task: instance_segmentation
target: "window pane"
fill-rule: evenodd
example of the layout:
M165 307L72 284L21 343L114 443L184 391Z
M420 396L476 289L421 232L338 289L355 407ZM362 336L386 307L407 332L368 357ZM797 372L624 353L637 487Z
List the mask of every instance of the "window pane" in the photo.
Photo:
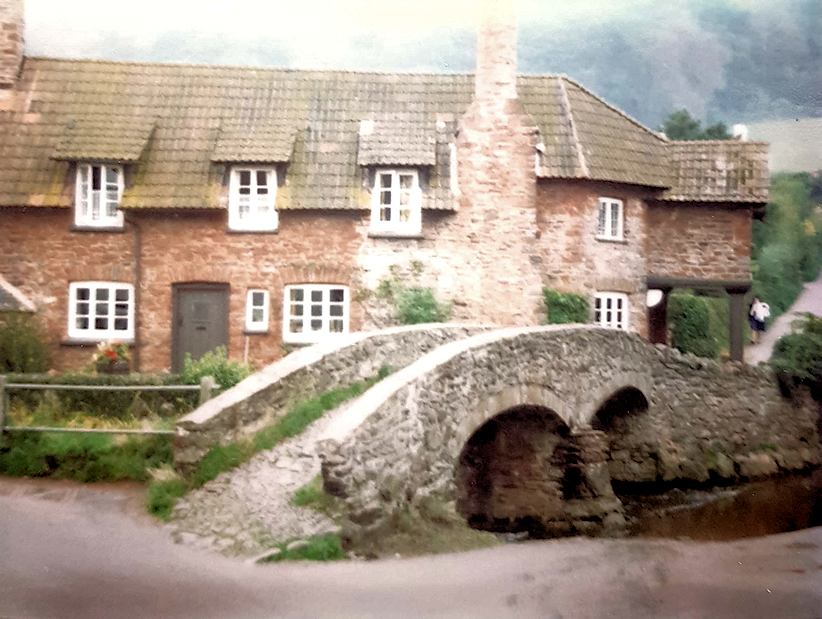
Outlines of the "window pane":
M255 323L262 323L264 316L264 310L262 309L256 308L252 310L252 315L251 320Z
M292 288L290 292L290 297L291 301L303 301L304 290L301 288Z
M311 316L322 316L323 314L322 309L322 305L312 305L311 308Z
M607 211L607 207L605 203L600 203L599 208L598 230L598 234L602 236L606 234Z
M330 308L329 312L330 316L340 317L343 316L343 306L341 305L331 305Z
M108 217L112 217L116 216L117 212L117 208L119 200L119 191L114 191L112 192L107 192L106 197L106 214Z
M100 203L101 197L99 192L92 192L92 201L91 216L92 220L99 220L100 216Z
M127 302L129 299L129 289L116 289L115 294L115 300L119 302Z
M389 208L381 208L380 211L380 221L390 221L391 217L390 218L391 209Z
M100 166L91 166L92 178L92 190L101 190L101 171Z
M87 317L77 317L76 322L76 327L79 329L83 330L87 330L89 327L89 318Z
M380 186L383 188L388 188L392 187L392 174L380 174Z
M331 320L329 324L329 331L335 333L343 333L343 320Z
M292 319L289 324L289 328L291 333L301 333L303 330L303 321L299 319Z
M99 316L106 316L108 313L108 303L97 303L95 306L95 314Z
M118 185L119 174L117 169L113 167L106 167L106 182L111 184Z
M340 303L344 302L345 290L340 288L334 288L330 290L330 301L334 303Z
M402 206L406 206L410 205L411 201L411 196L410 192L405 191L401 191L400 196L400 205Z
M261 196L267 196L268 192L268 191L267 187L258 187L257 190L257 194Z
M90 307L89 303L80 302L76 304L76 314L84 316L89 314Z
M98 330L108 330L108 319L106 318L99 317L95 319L94 328Z
M390 190L388 191L381 191L380 202L381 204L386 205L390 205L391 203L391 196L392 194Z
M399 221L405 223L410 222L411 218L411 210L409 209L402 209L400 210L400 214Z
M601 312L598 307L595 311L594 319L596 324L601 324Z
M251 183L251 175L250 171L246 170L239 171L240 185L243 186L249 186Z
M118 316L128 316L128 305L126 304L121 304L119 303L115 305L115 315Z
M400 177L400 188L410 190L413 186L413 175L406 174L402 174Z
M95 292L95 299L99 301L108 300L109 298L109 290L106 288L98 288Z
M301 303L297 305L292 305L291 314L291 315L296 316L301 316L303 315L304 307Z
M316 320L311 320L310 325L312 331L320 331L322 328L322 320L318 320L314 319Z
M619 236L619 227L620 211L618 203L612 203L611 208L611 236Z
M124 318L116 318L114 321L114 329L118 331L124 331L128 329L128 320Z
M605 303L606 309L610 310L612 307L612 298L610 297L606 297L605 299Z
M252 305L256 307L260 307L264 306L264 292L252 292Z
M323 297L323 291L321 290L312 290L311 293L311 301L314 302L321 302Z
M90 300L90 288L76 288L76 298L79 300Z
M250 186L241 186L239 189L239 193L241 196L246 195L250 195L251 191L251 190Z
M601 297L596 297L595 300L595 309L599 310L601 307Z

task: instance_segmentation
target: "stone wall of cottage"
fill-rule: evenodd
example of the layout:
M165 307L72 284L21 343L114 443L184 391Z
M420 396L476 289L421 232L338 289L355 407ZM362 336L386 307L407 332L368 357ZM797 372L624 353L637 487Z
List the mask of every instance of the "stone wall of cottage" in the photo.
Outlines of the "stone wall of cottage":
M10 89L14 86L22 60L24 51L24 0L0 0L0 91Z
M748 282L751 278L751 250L752 214L749 207L731 208L707 204L671 203L651 203L648 208L647 271L651 276L693 279Z
M631 186L600 182L551 180L540 182L537 188L537 228L539 240L539 253L544 270L545 286L563 292L571 292L588 296L593 309L593 295L597 292L614 292L627 294L629 307L628 330L647 336L647 323L645 301L645 276L647 269L645 250L646 238L649 233L646 202L651 191ZM616 198L624 203L623 240L601 240L597 238L599 203L601 197Z

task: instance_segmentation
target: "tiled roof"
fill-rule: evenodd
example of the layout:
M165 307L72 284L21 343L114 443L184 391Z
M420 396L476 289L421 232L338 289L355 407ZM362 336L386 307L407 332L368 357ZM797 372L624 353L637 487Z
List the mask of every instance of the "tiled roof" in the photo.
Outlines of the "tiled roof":
M769 196L768 144L763 142L749 142L733 140L716 141L686 141L670 143L670 155L674 176L674 186L663 194L663 199L671 201L725 202L768 203Z
M20 290L13 286L0 274L0 312L11 311L34 312L36 307Z
M435 122L427 119L416 119L414 113L403 113L377 119L363 120L360 125L359 138L358 164L362 166L381 165L429 166L436 164L436 141L437 135Z
M149 117L118 116L95 116L70 120L65 124L63 134L57 142L52 158L56 160L73 161L86 161L90 160L105 161L136 162L140 157L156 124L156 119Z
M211 160L215 162L248 163L261 163L284 162L289 161L293 148L296 134L301 127L293 120L284 121L274 118L241 122L227 120L221 125L219 134Z
M456 202L450 191L450 149L458 117L465 111L473 96L474 77L466 74L391 74L177 65L27 58L18 87L25 95L18 98L20 109L0 112L0 206L71 206L73 189L68 162L54 160L86 158L137 161L120 205L124 208L219 208L224 162L289 162L284 185L278 188L276 206L280 209L368 209L368 194L363 189L363 165L427 165L422 208L453 209ZM563 76L522 76L517 84L521 100L540 130L541 154L540 178L586 178L659 187L671 187L667 141ZM373 121L373 131L362 133L363 121ZM65 131L74 122L69 138Z

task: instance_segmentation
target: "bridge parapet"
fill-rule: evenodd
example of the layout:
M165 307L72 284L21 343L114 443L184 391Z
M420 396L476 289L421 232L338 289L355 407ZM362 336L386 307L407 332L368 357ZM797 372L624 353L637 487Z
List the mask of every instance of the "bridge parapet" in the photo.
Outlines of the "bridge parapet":
M494 327L486 325L464 324L425 324L350 334L328 343L303 348L266 367L179 420L174 445L175 468L185 473L214 445L232 442L242 435L256 431L283 415L296 403L374 376L384 364L395 371L408 365L427 353L455 340L463 339Z

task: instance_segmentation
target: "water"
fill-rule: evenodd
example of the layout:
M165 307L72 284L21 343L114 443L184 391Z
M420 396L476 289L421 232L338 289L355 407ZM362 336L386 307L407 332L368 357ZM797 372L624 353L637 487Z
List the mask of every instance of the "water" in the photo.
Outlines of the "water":
M815 526L822 526L822 471L817 471L814 475L785 477L736 487L701 491L672 491L662 495L622 496L627 512L633 523L629 531L631 536L644 537L687 538L697 541L723 541L788 532Z

